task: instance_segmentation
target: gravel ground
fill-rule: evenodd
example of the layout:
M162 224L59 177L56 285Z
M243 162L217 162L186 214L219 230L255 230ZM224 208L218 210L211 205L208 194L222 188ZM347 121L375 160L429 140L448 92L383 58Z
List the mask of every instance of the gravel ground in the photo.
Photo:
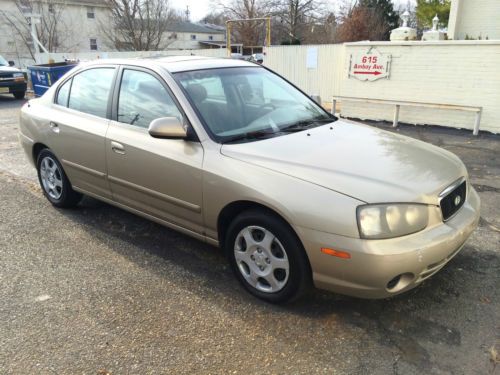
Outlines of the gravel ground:
M254 374L500 374L500 363L495 371L490 347L500 348L500 137L482 134L477 138L465 131L407 126L401 126L399 132L439 145L459 155L469 168L471 179L482 199L482 218L479 227L463 249L443 270L414 290L391 299L372 301L313 291L304 300L285 306L272 306L251 297L236 283L219 250L106 204L86 198L76 210L56 210L45 200L37 184L35 172L28 164L17 142L17 115L22 102L0 96L0 374L7 374Z

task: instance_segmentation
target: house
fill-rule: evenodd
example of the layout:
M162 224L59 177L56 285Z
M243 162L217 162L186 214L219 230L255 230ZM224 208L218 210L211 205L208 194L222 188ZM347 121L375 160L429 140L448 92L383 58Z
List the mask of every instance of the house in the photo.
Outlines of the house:
M0 0L0 54L8 60L13 60L19 65L24 67L33 63L35 53L34 42L31 36L31 22L35 23L38 33L38 38L43 45L52 52L62 52L95 51L103 48L103 42L99 30L99 24L107 19L110 10L100 0Z
M167 48L170 49L189 49L212 48L225 48L225 38L226 40L225 28L220 27L213 25L207 25L185 21L172 22L168 27L168 39L172 41Z
M107 51L111 52L116 50L107 37L105 24L109 24L110 10L102 0L0 0L0 53L5 59L15 61L18 66L25 67L32 64L35 59L35 49L31 34L31 19L36 25L38 38L43 46L51 52L71 53L82 52ZM166 49L182 49L225 48L225 28L213 25L206 25L185 21L177 21L171 23L164 37Z

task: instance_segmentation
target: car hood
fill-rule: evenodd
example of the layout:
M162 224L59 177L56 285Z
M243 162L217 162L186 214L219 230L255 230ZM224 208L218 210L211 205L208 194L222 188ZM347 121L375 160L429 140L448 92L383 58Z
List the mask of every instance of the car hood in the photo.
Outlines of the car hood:
M17 68L8 66L0 66L0 72L3 73L12 73L19 72L21 71Z
M438 194L456 180L466 175L466 170L460 159L448 151L420 141L347 120L339 120L333 123L308 130L258 141L238 144L224 144L220 150L223 155L295 177L369 203L396 202L415 202L431 204L438 204Z

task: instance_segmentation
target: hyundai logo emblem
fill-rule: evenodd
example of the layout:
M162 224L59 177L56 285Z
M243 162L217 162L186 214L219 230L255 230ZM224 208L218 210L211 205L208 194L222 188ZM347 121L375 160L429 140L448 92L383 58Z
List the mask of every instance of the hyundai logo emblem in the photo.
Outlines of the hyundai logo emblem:
M454 202L455 206L457 206L461 203L461 199L460 195L458 195L454 198Z

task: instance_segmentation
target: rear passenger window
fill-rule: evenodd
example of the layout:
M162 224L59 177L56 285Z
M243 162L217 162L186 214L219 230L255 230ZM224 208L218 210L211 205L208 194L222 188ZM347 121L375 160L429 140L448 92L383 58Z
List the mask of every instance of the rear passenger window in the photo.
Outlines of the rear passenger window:
M111 88L115 68L93 68L85 71L74 76L69 101L68 107L78 111L101 117L106 117L109 93Z
M118 121L124 123L141 127L148 128L151 121L158 118L167 117L176 117L181 120L182 116L170 94L160 81L150 74L141 71L126 69L123 72L119 95L118 108Z
M68 103L69 94L71 85L72 79L71 79L66 82L60 87L57 95L56 104L66 107L67 107Z

